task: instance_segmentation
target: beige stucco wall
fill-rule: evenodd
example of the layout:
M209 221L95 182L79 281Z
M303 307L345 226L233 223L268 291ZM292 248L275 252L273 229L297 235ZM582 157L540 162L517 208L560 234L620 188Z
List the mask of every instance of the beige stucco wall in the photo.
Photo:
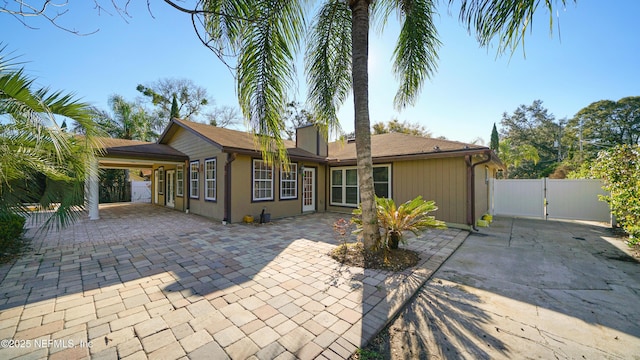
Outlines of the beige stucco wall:
M253 157L242 155L238 155L232 164L231 175L233 179L231 186L231 222L240 222L246 214L254 217L255 221L259 221L259 216L264 208L266 213L271 214L271 219L276 219L285 217L294 216L302 214L302 176L298 174L298 195L296 199L280 199L280 172L278 166L274 166L273 200L263 201L252 201L252 177ZM312 167L316 168L316 211L323 212L325 199L324 190L324 166L316 163L304 162L295 162L299 166Z
M188 202L189 212L218 220L224 219L224 166L227 159L227 154L221 152L219 148L199 137L187 131L182 128L178 128L175 133L169 140L167 144L189 156L191 161L199 161L199 191L198 198L190 198L189 190L189 175L190 167L188 162L185 166L185 171L184 175L185 181L184 197L181 200L185 209ZM205 182L204 165L205 159L216 158L216 201L205 200Z

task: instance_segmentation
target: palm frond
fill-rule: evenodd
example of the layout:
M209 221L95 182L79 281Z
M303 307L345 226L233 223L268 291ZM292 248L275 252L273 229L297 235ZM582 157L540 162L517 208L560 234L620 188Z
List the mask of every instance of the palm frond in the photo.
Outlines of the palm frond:
M397 234L402 241L406 242L403 235L404 231L410 231L416 235L428 228L445 229L446 225L443 221L437 220L430 214L438 210L434 201L426 201L420 196L396 206L394 199L388 198L380 198L376 197L376 204L378 224L383 233L382 240L388 241L389 237L393 233ZM353 216L351 222L356 225L356 230L352 234L358 234L363 231L362 216L362 209L359 207L352 212ZM381 249L384 245L380 243L375 244L375 250Z
M346 1L339 0L331 0L323 5L314 19L307 41L307 50L305 56L307 82L309 83L308 99L326 136L330 130L340 132L340 125L337 115L337 110L345 101L351 89L351 54L352 50L351 35L351 13Z
M207 34L213 43L209 46L215 46L219 54L224 55L232 56L239 50L241 42L241 36L246 27L245 25L249 19L251 12L251 4L243 0L208 0L203 2L203 11L205 11L204 27Z
M26 76L23 69L8 66L3 62L5 58L0 53L0 114L8 120L0 124L0 212L30 215L24 203L37 203L44 208L55 202L57 208L48 214L42 229L67 226L77 215L78 206L82 207L83 197L82 188L86 174L87 164L95 159L99 129L92 120L89 106L75 99L73 94L50 90L46 88L33 89L34 80ZM58 117L72 119L82 127L85 135L80 138L66 132L58 126Z
M284 141L281 135L284 124L281 111L285 108L289 88L293 85L295 76L294 60L304 28L304 18L301 5L298 1L276 0L260 0L255 2L252 11L256 21L247 23L243 36L238 64L238 94L241 108L253 131L264 158L268 163L277 160L288 162Z
M461 0L459 19L467 28L470 33L474 31L481 46L488 46L494 38L498 37L498 53L502 53L508 50L514 52L521 44L524 48L525 33L531 29L534 14L540 5L541 0ZM552 33L554 18L553 14L554 4L559 3L565 6L570 0L544 0L544 5L549 13L549 29ZM449 0L450 5L456 0Z
M402 26L396 47L393 55L394 61L393 70L396 76L400 81L400 87L395 96L394 104L397 109L401 109L409 105L413 105L426 79L431 77L436 72L438 57L437 52L441 44L438 38L438 33L434 21L436 4L434 0L405 0L401 2L399 10L401 16Z

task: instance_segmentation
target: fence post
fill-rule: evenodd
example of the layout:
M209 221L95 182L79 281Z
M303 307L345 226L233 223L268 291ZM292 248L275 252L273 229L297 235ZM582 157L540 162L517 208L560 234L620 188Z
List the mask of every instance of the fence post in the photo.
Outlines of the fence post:
M548 220L549 215L548 210L548 206L547 187L547 179L546 177L542 179L543 181L543 194L544 198L543 201L543 205L544 219L547 220Z

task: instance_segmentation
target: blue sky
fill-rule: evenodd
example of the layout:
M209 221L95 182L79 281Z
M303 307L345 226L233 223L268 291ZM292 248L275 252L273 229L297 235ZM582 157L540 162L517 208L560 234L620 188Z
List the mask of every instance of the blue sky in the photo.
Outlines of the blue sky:
M382 35L373 32L370 39L370 110L372 123L393 119L420 123L435 135L469 143L478 137L488 142L492 125L499 122L504 112L510 113L522 104L530 104L538 98L557 119L571 116L592 102L604 99L617 100L624 97L640 95L640 25L636 18L640 11L640 2L633 0L600 1L587 0L569 4L554 13L553 36L549 34L549 14L543 10L538 13L525 44L526 58L520 48L515 54L496 57L496 48L480 48L475 40L442 5L437 21L442 46L439 53L439 68L434 77L426 82L416 106L397 113L392 104L397 85L391 70L390 59L399 28L392 22ZM196 37L189 18L160 1L151 3L152 17L140 0L130 11L131 18L124 20L116 14L98 14L88 1L71 3L68 13L61 18L61 24L83 32L100 31L90 36L77 36L55 28L39 19L30 19L29 24L40 29L29 29L6 14L0 14L0 41L23 60L29 74L37 78L39 85L74 92L84 100L106 110L110 94L119 94L132 101L139 94L135 89L138 83L147 84L161 78L187 78L206 88L218 105L237 105L234 77L210 51L204 48ZM343 129L347 132L353 131L353 98L349 98L339 113ZM306 91L301 64L299 86L291 95L299 101L305 101Z

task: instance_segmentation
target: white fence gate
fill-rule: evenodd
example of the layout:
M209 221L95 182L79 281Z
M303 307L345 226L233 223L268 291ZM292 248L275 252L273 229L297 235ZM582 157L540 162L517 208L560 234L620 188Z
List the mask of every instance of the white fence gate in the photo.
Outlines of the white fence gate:
M548 218L557 219L587 220L607 222L611 221L610 209L607 203L599 200L599 195L607 194L602 188L601 180L580 179L576 180L564 179L508 179L500 180L492 179L492 199L491 212L495 215L529 217L544 219Z
M151 203L151 181L131 181L131 203Z

